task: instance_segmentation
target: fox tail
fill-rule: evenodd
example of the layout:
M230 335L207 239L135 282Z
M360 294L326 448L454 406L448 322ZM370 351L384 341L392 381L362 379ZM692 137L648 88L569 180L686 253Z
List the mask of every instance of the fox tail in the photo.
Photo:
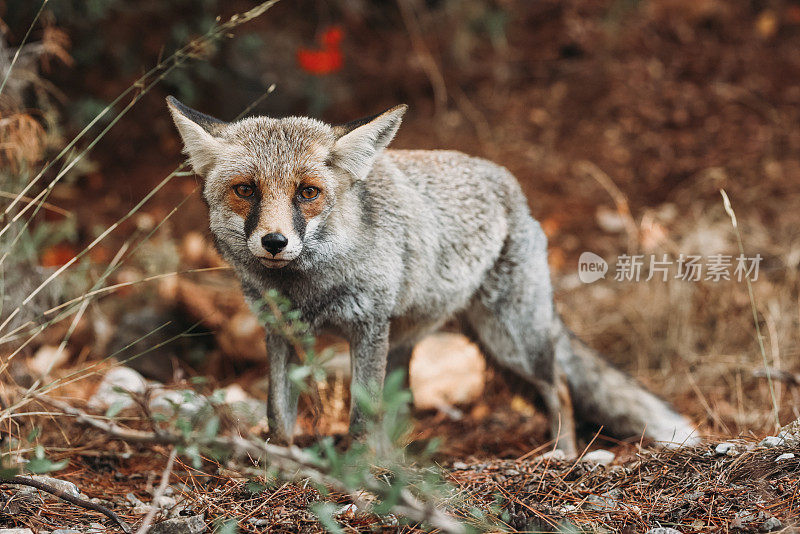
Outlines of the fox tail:
M568 330L559 317L557 324L555 351L557 361L566 378L575 410L580 418L603 426L608 432L618 436L643 436L667 447L695 445L700 439L696 428L689 420L672 409L667 402L648 391L631 377L613 367L596 351L589 347Z

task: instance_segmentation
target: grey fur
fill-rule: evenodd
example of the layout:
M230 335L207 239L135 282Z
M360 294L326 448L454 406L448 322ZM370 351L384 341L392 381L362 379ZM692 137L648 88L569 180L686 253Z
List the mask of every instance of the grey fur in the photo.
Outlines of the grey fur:
M257 299L270 287L288 296L316 332L334 331L350 341L353 383L368 387L382 384L387 366L406 367L414 343L452 317L459 318L490 359L526 379L544 399L560 449L575 452L571 397L579 414L626 438L641 434L665 444L695 442L693 425L662 401L613 368L569 333L554 310L545 234L531 216L519 184L507 170L488 161L451 151L384 150L399 126L405 106L394 108L365 123L336 128L311 118L249 118L224 126L193 123L173 102L170 107L196 171L205 177L204 194L210 209L210 227L220 252L235 268L248 299ZM290 236L298 242L290 259L277 265L260 258L250 249L242 220L223 203L232 175L252 174L265 195L261 210L278 201L270 192L311 173L322 179L326 193L324 210L308 222L303 237ZM286 377L286 364L293 356L291 348L278 338L268 337L271 382L269 408L273 433L279 440L291 440L296 411L296 392ZM351 407L351 424L358 424L361 417L356 406Z

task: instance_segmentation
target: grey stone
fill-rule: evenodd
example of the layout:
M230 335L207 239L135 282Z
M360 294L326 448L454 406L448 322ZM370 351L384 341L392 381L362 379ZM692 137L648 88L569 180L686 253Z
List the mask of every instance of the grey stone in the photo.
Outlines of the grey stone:
M646 534L681 534L681 532L675 529L668 527L656 527L658 528L653 528L647 531Z
M723 442L716 446L715 451L717 455L727 455L731 453L731 452L735 452L735 444L727 442Z
M591 451L585 454L582 459L583 461L600 465L607 465L614 461L616 455L612 452L607 450L601 449L596 449L598 450Z
M60 529L54 530L50 533L53 534L81 534L79 530L72 529L68 528L63 528L65 529Z
M566 453L560 449L554 449L545 453L540 456L541 459L548 459L558 461L565 460L567 457Z
M200 534L207 531L203 514L187 517L181 517L167 520L154 525L149 532L149 534Z
M762 531L770 532L775 531L781 529L783 525L782 525L781 521L774 517L770 517L764 522L761 527Z
M33 534L32 530L31 529L23 528L13 528L11 529L0 529L0 534Z
M587 509L606 512L616 510L618 509L620 504L618 500L604 496L596 495L591 495L586 498L585 505Z
M170 415L174 414L174 405L178 405L178 411L181 416L188 417L192 417L197 414L208 404L206 399L190 390L161 390L154 393L149 405L149 407L152 412Z
M80 491L76 485L70 482L52 477L41 475L31 475L28 478L38 481L53 487L75 497L80 497L82 496ZM37 494L41 496L50 496L56 498L51 494L28 486L24 486L18 492L22 494Z
M795 454L793 453L785 453L778 456L775 461L778 462L789 459L791 459L795 458Z
M784 438L776 436L766 436L759 444L759 446L770 448L776 447L785 444Z
M134 403L131 397L127 392L134 393L143 393L147 387L147 383L143 376L136 371L126 367L117 367L108 371L94 394L90 399L88 403L90 407L97 409L106 409L113 405L120 405L124 408L133 405Z

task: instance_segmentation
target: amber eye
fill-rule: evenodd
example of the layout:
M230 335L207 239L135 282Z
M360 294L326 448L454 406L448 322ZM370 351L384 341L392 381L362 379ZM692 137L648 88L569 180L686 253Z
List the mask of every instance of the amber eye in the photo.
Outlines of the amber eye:
M310 186L302 188L299 192L300 197L304 200L312 200L318 197L320 191L317 187Z
M244 184L240 184L233 187L235 193L240 197L244 198L251 197L254 193L254 187Z

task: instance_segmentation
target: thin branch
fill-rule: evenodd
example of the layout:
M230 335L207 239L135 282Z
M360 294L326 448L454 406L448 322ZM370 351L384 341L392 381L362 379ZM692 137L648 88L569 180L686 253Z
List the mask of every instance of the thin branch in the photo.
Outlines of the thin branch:
M167 464L163 472L159 485L154 493L150 508L148 512L136 533L137 534L144 534L147 532L158 509L157 502L165 492L168 485L170 476L172 472L174 462L177 455L177 450L173 446Z
M9 478L0 479L0 483L5 484L11 484L29 486L51 494L74 505L101 513L108 517L118 524L126 534L131 532L130 526L115 513L109 509L99 504L77 497L57 488L35 479L21 476L14 476Z

